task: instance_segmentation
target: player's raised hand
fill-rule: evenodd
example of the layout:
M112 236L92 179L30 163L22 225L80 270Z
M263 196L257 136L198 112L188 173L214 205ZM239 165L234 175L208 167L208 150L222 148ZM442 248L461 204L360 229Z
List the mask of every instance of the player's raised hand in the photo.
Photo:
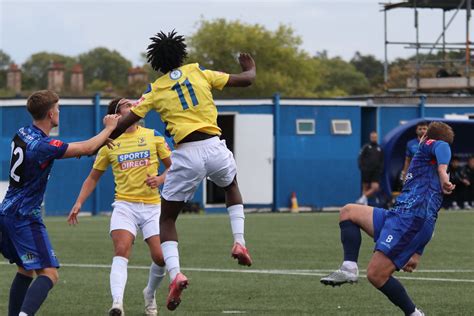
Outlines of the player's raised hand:
M255 62L249 53L240 53L239 57L238 58L240 65L243 71L247 71L256 68Z
M70 225L74 225L78 224L78 219L77 217L80 211L82 206L81 203L75 203L73 207L68 216L67 221L69 224Z
M152 189L156 189L157 188L162 184L164 183L164 177L155 175L156 176L152 176L148 174L147 175L147 179L143 182L147 185Z
M103 124L104 124L106 128L113 130L115 129L117 125L121 115L115 114L111 115L106 115L103 119Z

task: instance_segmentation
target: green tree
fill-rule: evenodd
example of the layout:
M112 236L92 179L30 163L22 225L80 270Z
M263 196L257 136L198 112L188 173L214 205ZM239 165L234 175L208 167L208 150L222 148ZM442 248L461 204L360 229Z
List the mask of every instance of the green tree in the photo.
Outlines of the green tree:
M199 62L202 66L215 70L219 70L231 73L241 72L237 59L239 52L248 52L253 56L257 64L257 79L254 85L246 89L225 89L221 92L216 93L216 97L270 97L276 92L280 92L285 97L316 97L315 87L323 81L311 57L300 48L301 38L295 35L293 30L289 27L281 25L274 31L269 31L259 24L254 25L246 24L239 21L227 21L223 18L211 21L201 21L197 31L186 40L189 46L189 56L187 62Z
M339 57L330 58L327 56L327 52L323 52L314 57L314 60L317 66L316 67L325 79L316 88L317 95L324 97L328 97L365 94L370 92L370 85L368 80L365 75L357 70L354 65L345 61Z
M72 67L76 62L76 58L55 53L42 52L31 55L28 60L22 65L22 69L23 73L22 78L22 82L23 90L31 90L46 89L48 84L48 70L52 63L62 63L65 67L65 80L66 88L70 77L70 71Z
M368 80L373 91L379 89L383 86L384 80L384 65L382 61L378 60L375 56L371 55L363 55L359 52L356 52L350 62L359 72L363 73Z
M132 63L122 56L119 52L110 50L102 47L98 47L88 52L81 54L78 58L79 62L82 66L84 74L84 80L86 84L94 82L95 79L97 84L97 82L110 82L116 88L124 88L127 83L128 70L132 67Z

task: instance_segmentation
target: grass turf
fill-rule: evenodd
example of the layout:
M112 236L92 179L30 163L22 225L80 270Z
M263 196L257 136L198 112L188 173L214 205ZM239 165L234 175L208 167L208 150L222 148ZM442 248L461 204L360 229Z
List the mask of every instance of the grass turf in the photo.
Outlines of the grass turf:
M255 263L251 268L240 267L229 257L232 240L227 215L182 215L177 223L180 235L180 253L183 270L190 280L190 288L184 292L182 305L173 313L167 311L164 305L167 292L168 278L164 281L157 294L160 315L221 315L240 312L246 315L401 315L400 311L362 277L358 284L332 288L319 284L319 278L331 269L337 268L341 261L341 248L336 213L319 213L315 214L252 214L247 216L246 227L246 239ZM108 235L109 218L104 217L80 218L79 227L69 227L64 218L47 218L46 222L54 248L63 266L60 270L60 280L37 315L105 315L111 303L109 291L109 267L99 265L110 265L113 254L111 241ZM426 249L418 271L412 274L396 273L401 277L413 277L402 281L415 302L428 315L474 315L474 212L441 212L434 237ZM146 284L150 259L146 245L139 237L135 244L129 264L128 278L124 306L127 315L143 315L142 290ZM13 265L0 264L0 315L7 315L8 290L16 269ZM370 238L364 237L360 257L360 268L365 270L374 243ZM76 264L98 265L91 267L77 267ZM459 270L446 272L433 270ZM207 268L214 271L198 271ZM256 273L240 273L249 270ZM443 280L425 280L421 278L438 279Z

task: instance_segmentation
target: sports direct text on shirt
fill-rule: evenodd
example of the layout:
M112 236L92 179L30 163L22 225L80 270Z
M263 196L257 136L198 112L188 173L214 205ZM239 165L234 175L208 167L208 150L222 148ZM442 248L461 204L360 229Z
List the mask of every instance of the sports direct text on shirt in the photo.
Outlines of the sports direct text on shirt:
M122 154L118 155L118 162L120 165L120 169L123 170L129 169L131 168L147 166L150 164L150 152L151 151L147 150L145 151L141 151L129 153Z

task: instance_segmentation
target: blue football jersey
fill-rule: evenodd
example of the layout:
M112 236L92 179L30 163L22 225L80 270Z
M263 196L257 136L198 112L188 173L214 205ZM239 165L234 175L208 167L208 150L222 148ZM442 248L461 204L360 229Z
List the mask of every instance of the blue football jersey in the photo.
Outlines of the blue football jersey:
M420 217L428 218L432 217L436 218L442 203L443 198L443 194L437 169L439 164L449 164L451 157L451 152L448 143L440 140L433 140L429 139L419 145L419 148L412 160L408 169L406 180L401 193L397 199L393 208L395 211L410 212L414 215Z
M18 130L13 139L11 145L11 161L9 175L9 187L5 197L0 207L0 215L18 215L25 218L32 217L40 217L41 213L40 210L49 175L53 165L54 159L61 158L67 149L68 144L62 142L49 137L41 130L35 126L31 125Z
M406 149L406 157L408 157L413 158L415 154L418 149L419 145L419 139L417 138L415 138L407 142Z

